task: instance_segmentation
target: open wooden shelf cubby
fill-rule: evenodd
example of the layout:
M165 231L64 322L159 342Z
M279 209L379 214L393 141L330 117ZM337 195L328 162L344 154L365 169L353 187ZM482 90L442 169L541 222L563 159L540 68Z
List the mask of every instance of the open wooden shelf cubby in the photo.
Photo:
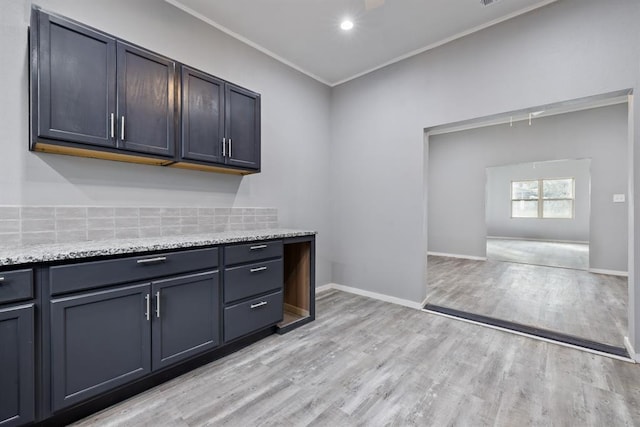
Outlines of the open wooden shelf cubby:
M307 240L303 241L295 241L289 242L285 241L283 259L284 257L284 312L283 321L278 324L279 330L283 333L309 321L313 320L314 316L314 293L315 289L313 277L314 275L314 255L313 240Z

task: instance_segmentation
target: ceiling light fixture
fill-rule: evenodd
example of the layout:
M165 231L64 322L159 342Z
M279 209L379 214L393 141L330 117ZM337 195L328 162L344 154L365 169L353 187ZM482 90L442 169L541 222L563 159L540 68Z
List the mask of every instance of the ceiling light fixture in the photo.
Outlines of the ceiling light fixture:
M346 19L341 22L340 27L343 30L347 31L351 30L354 26L354 24L351 20L347 19Z

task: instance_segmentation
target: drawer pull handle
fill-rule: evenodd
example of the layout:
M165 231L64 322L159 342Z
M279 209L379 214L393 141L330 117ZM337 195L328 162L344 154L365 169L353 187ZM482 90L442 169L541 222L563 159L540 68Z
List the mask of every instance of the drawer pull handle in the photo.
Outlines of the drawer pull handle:
M144 259L137 260L137 263L140 264L148 264L155 263L164 262L168 259L166 257L162 256L160 257L159 257Z
M267 301L262 301L260 302L255 304L251 304L250 307L252 309L258 308L259 307L264 306L268 304Z
M257 250L267 248L267 246L266 244L262 244L262 245L251 246L250 249L251 250Z
M0 283L5 281L5 278L4 277L0 277Z
M254 268L250 269L250 271L251 273L263 271L267 270L267 267L265 266L261 266L263 267Z

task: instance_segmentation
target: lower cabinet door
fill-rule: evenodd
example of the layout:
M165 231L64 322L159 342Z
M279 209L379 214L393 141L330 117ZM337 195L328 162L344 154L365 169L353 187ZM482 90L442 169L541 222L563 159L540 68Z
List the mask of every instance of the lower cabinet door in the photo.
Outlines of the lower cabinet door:
M225 341L229 341L270 326L271 326L283 320L283 295L282 290L278 292L255 298L245 302L226 307L224 311L224 331Z
M32 422L35 414L34 407L34 305L30 304L0 310L0 426L17 426Z
M218 271L195 274L153 282L152 286L154 302L153 321L153 370L158 369L220 345L219 275Z
M54 411L72 405L148 374L151 370L151 298L149 284L142 284L51 300L51 338L52 402Z

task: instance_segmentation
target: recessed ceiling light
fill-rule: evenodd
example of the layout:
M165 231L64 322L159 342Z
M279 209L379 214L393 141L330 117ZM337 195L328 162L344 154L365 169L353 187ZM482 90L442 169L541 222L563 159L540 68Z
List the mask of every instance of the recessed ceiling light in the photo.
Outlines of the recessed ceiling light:
M350 20L346 19L341 22L340 27L341 29L346 31L350 30L354 27L354 23Z

